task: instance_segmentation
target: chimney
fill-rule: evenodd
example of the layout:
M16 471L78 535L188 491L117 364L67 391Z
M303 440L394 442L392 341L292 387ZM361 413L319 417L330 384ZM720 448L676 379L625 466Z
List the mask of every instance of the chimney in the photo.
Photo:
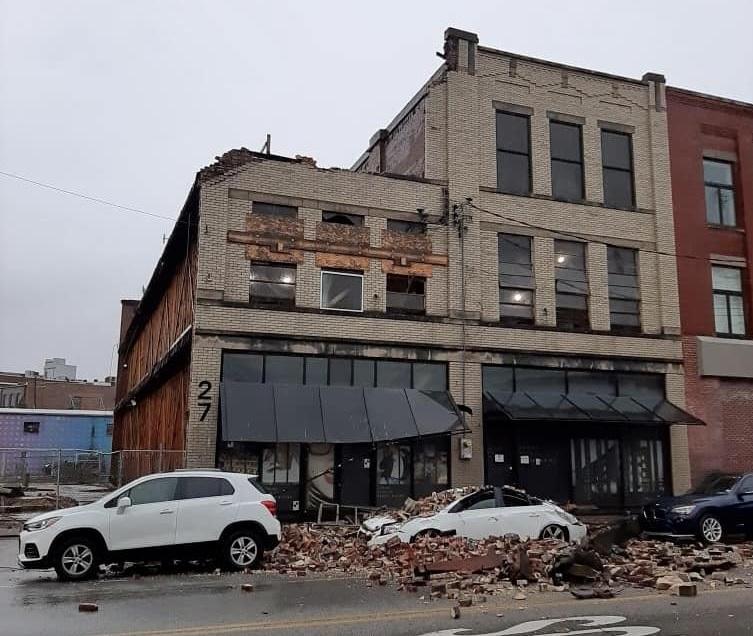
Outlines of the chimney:
M477 34L450 27L445 30L444 58L450 71L464 72L475 76L476 64L476 52L479 39Z
M657 111L661 112L666 110L666 96L665 92L666 84L666 77L662 74L651 72L647 72L642 76L642 81L648 84L649 88L649 105L653 107Z

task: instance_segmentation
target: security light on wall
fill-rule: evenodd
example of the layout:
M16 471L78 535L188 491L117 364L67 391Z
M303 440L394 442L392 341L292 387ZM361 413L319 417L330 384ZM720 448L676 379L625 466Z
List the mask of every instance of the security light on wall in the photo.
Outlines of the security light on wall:
M565 262L566 260L566 256L564 255L561 255L557 256L557 263L561 264Z

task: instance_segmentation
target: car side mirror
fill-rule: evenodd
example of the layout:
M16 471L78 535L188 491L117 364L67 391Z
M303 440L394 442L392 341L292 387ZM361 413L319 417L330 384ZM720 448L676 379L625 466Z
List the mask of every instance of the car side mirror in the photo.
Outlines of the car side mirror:
M117 506L118 510L123 510L126 508L131 506L132 504L130 497L126 496L119 498L117 502Z

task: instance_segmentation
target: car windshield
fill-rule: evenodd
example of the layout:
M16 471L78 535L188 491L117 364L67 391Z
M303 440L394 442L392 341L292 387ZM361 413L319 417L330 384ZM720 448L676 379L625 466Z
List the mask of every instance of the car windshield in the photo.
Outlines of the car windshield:
M731 489L739 479L739 476L722 475L714 475L706 478L696 487L690 490L687 494L698 495L710 495L727 491Z

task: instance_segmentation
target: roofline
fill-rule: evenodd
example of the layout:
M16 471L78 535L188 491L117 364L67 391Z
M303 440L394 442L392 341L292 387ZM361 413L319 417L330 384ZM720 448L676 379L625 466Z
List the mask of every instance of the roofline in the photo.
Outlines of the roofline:
M753 111L753 103L746 102L693 90L680 87L671 86L667 86L667 93L675 93L684 96L694 98L701 100L711 100L727 106L731 106L747 110Z
M477 45L478 50L487 53L504 56L535 63L571 71L602 77L608 79L631 83L637 85L646 86L648 83L642 79L632 78L581 67L575 66L510 52L485 46ZM483 75L478 76L483 78Z
M0 414L11 415L15 414L22 415L42 415L65 416L100 417L113 417L113 411L78 410L76 409L35 409L13 408L0 408Z
M389 134L397 127L421 100L425 98L428 93L430 85L438 79L446 69L447 65L443 62L439 67L389 123L384 130ZM350 170L357 171L369 156L371 150L375 147L379 140L379 135L375 134L370 140L366 149L351 167Z

